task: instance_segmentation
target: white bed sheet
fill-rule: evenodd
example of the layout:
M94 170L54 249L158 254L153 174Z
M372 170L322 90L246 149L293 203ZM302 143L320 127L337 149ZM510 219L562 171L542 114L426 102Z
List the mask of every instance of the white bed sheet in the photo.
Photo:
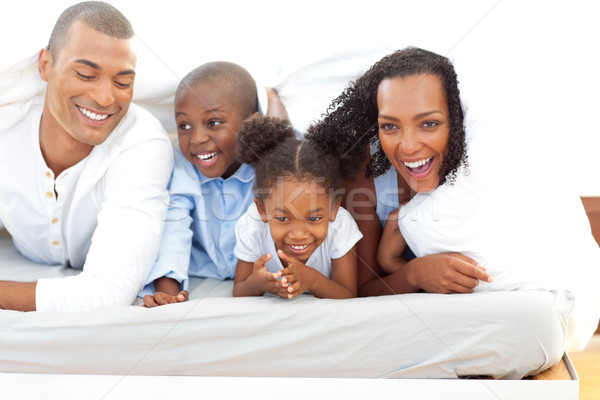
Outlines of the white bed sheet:
M190 302L147 310L139 305L69 313L0 311L0 372L67 374L305 377L366 378L453 378L471 375L488 375L496 378L517 379L540 371L558 362L564 351L566 323L572 304L569 292L519 291L454 295L414 294L343 300L324 300L305 295L291 301L269 296L246 298L231 298L232 281L192 279ZM0 279L27 280L42 276L66 276L77 272L60 266L45 266L33 264L20 256L5 233L0 236Z

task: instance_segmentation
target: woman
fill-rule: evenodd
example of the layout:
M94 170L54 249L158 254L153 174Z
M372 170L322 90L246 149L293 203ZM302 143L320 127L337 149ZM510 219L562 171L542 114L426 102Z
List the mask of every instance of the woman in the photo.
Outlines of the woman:
M471 293L480 281L489 282L492 278L475 260L460 253L440 253L410 259L387 246L390 275L386 275L381 266L384 258L377 259L378 247L388 215L396 217L399 205L407 203L418 193L430 193L441 185L452 185L460 169L468 171L463 115L456 74L449 60L437 54L417 48L406 48L384 57L334 100L325 119L309 130L309 135L316 138L357 168L357 177L346 185L344 205L353 215L365 237L357 245L359 264L359 295L363 296L405 293L422 291L441 293ZM385 231L396 228L394 218L390 218Z

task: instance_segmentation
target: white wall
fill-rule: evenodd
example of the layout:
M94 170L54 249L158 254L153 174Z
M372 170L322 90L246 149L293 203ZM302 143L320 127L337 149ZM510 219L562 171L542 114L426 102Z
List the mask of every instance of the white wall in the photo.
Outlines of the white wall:
M504 133L494 138L506 154L501 161L513 164L528 160L544 167L533 170L523 167L523 174L530 174L533 181L542 169L559 182L567 182L581 195L600 196L600 167L596 160L600 152L600 80L598 63L600 30L598 20L600 4L583 1L556 2L482 1L393 1L389 0L345 1L304 0L295 5L285 1L153 1L113 0L113 4L129 17L143 46L140 55L136 92L137 97L162 97L173 92L178 80L194 67L211 60L227 60L239 63L253 73L259 83L275 84L289 73L320 58L351 51L374 49L384 54L393 49L415 44L453 58L460 77L463 96L471 111L481 118L498 122ZM72 1L21 1L0 4L1 69L34 54L46 43L56 18ZM322 110L344 85L344 79L326 85L329 94L312 100L313 110ZM308 123L298 117L298 124Z

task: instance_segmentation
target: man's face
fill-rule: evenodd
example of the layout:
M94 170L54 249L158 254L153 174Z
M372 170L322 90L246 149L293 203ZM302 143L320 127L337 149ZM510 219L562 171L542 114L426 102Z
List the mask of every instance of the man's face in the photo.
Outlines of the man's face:
M50 118L44 126L49 126L68 141L74 141L93 146L103 143L119 123L127 111L132 98L135 73L136 58L130 39L120 39L111 37L93 29L81 22L75 22L69 30L70 39L54 60L48 51L42 50L39 61L39 67L41 78L48 82L43 118Z

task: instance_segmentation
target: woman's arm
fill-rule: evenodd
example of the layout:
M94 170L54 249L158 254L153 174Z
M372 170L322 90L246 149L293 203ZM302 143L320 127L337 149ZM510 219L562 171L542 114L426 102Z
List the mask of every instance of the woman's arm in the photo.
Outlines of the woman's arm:
M357 297L357 259L355 246L343 256L337 259L332 259L332 275L331 280L341 286L340 289L339 294L344 296L337 296L336 298L340 298L353 297ZM335 298L333 296L328 297Z
M472 292L479 280L490 281L489 275L471 259L458 253L443 253L417 258L410 261L403 257L394 257L395 271L388 276L380 266L377 259L378 246L381 239L383 230L376 213L376 206L377 202L373 178L365 178L364 173L360 172L354 181L346 183L343 205L352 215L364 236L357 244L358 288L358 296L375 296L417 292L421 290L437 293L463 293ZM360 171L364 171L369 160L367 159ZM403 182L398 182L400 188Z
M345 190L341 205L352 215L364 237L357 242L355 247L357 258L357 280L358 294L360 297L362 288L365 284L374 279L377 279L384 274L377 262L377 249L382 233L382 228L376 213L375 207L376 201L375 186L372 178L365 178L362 168L354 181L345 183Z
M399 207L388 215L378 247L377 256L377 260L383 271L389 274L395 272L405 264L403 254L407 247L406 242L398 226L398 217Z
M408 284L404 275L403 267L408 261L403 257L397 257L396 262L396 272L392 278L383 271L377 260L378 247L382 236L383 230L376 212L376 206L377 202L374 181L372 177L366 178L364 174L369 159L367 158L354 181L346 182L342 206L348 210L355 220L363 236L356 246L358 277L357 275L358 296L373 296L415 292L419 289Z

